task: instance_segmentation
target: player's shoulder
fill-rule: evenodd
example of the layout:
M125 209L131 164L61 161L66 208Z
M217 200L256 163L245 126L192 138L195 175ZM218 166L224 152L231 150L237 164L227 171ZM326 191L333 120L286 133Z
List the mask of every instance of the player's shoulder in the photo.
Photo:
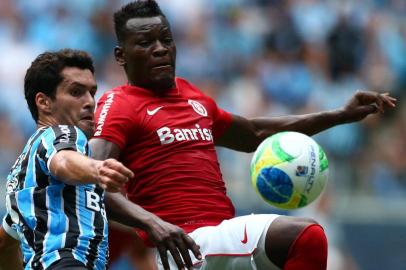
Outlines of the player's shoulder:
M205 96L203 92L195 85L189 81L185 79L180 77L176 77L176 84L183 94L190 95Z
M41 137L50 138L57 138L63 135L79 137L86 137L85 133L79 128L73 125L54 125L52 126L44 127L38 130L38 132L41 132Z
M108 114L110 120L113 115L115 119L117 117L122 118L125 114L126 116L135 115L134 111L141 107L140 104L143 104L144 100L141 96L128 85L121 85L105 92L100 98L97 102L95 114L97 121L102 121L103 125Z
M124 96L125 94L125 89L126 85L121 85L110 89L106 91L101 95L100 100L103 100L111 98L113 96Z
M177 85L179 88L183 96L189 99L202 101L206 102L210 104L216 104L216 101L199 88L190 82L182 78L178 77L177 76L176 81Z
M200 91L194 84L184 78L180 77L176 77L176 79L175 79L177 87L182 88L190 88L190 90L199 91Z
M138 98L137 97L137 91L132 91L131 86L125 85L120 85L104 92L97 102L97 106L104 105L112 106L117 106L121 107L122 104L127 104L137 102Z
M44 138L55 137L55 132L57 128L57 126L48 126L46 127L41 128L36 132L40 132L41 133L41 137Z

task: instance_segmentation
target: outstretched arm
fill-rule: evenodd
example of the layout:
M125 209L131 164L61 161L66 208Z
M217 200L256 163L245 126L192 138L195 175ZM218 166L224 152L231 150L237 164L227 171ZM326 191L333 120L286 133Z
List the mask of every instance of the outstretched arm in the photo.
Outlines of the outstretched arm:
M396 99L391 97L386 93L382 94L366 91L357 91L347 104L341 108L331 111L327 111L303 115L298 115L264 118L247 119L239 116L233 116L232 124L222 136L215 141L216 145L225 147L240 151L249 152L254 151L262 141L271 135L283 131L296 131L306 134L310 136L337 125L359 121L371 114L379 112L383 113L385 107L395 107Z
M141 228L147 233L150 239L156 246L160 254L164 269L169 269L167 251L170 251L179 269L183 269L185 266L189 269L193 269L193 265L188 250L192 251L196 258L201 259L200 248L187 233L177 226L173 225L162 220L160 218L128 200L121 193L106 193L105 201L107 213L109 218L123 224L128 226ZM121 150L117 145L103 139L97 138L90 140L90 144L93 158L100 160L108 158L119 158ZM184 262L182 262L182 257Z
M119 162L114 159L108 159L104 161L96 160L74 151L68 150L61 150L54 155L50 162L49 168L52 174L66 183L73 185L90 183L94 184L98 184L104 189L110 192L117 192L121 190L122 185L126 183L128 179L133 177L133 173Z

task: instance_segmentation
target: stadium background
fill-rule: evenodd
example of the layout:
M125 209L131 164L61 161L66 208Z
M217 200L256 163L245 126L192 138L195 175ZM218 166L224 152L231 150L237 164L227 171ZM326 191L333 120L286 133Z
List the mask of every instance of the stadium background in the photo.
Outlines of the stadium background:
M330 163L330 180L322 198L316 203L300 211L285 213L312 216L325 226L330 242L329 270L377 270L383 269L400 270L406 267L406 149L406 107L404 103L406 95L406 0L325 0L292 0L288 1L266 0L160 0L160 4L172 25L178 50L177 73L193 82L214 98L226 110L249 117L266 115L271 116L311 112L335 108L343 104L357 88L389 92L398 99L398 109L385 112L385 116L371 117L361 123L337 127L315 137L327 153ZM47 0L0 0L0 177L3 188L0 189L0 214L4 213L5 178L11 165L35 127L23 99L23 76L31 61L44 50L55 50L67 47L88 50L95 59L99 93L124 82L123 74L111 55L115 40L112 24L112 12L128 1L112 0L73 0L69 1ZM219 155L229 192L240 214L276 211L261 200L251 188L248 169L251 155L219 149ZM113 269L128 269L124 259Z

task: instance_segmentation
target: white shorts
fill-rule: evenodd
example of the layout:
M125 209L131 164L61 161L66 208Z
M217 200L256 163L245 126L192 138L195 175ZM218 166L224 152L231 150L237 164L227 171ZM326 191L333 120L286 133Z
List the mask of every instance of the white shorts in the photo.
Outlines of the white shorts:
M210 226L199 228L189 234L200 247L203 259L202 261L198 261L190 251L190 255L195 269L206 270L213 270L225 269L230 270L255 269L280 270L268 258L265 252L265 239L267 231L270 225L279 215L264 214L262 215L251 215L238 217L224 221L220 224L216 226ZM171 255L168 254L169 263L171 269L178 269ZM159 269L164 269L157 251L156 256Z

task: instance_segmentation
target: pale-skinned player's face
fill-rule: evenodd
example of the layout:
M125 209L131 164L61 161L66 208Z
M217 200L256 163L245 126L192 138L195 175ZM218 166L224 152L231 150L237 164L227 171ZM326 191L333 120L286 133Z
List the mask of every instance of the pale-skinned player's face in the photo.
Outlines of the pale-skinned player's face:
M127 21L126 25L127 31L121 47L117 47L115 53L117 61L125 67L130 84L146 88L158 92L163 92L174 87L176 52L176 48L169 25L166 19L160 16L155 17L139 18L133 18Z
M93 136L95 123L94 122L94 114L95 102L94 98L97 88L96 82L94 76L90 70L86 69L81 69L74 67L65 67L61 73L64 79L58 86L56 90L55 99L51 99L51 114L58 124L73 125L78 127L89 137Z

